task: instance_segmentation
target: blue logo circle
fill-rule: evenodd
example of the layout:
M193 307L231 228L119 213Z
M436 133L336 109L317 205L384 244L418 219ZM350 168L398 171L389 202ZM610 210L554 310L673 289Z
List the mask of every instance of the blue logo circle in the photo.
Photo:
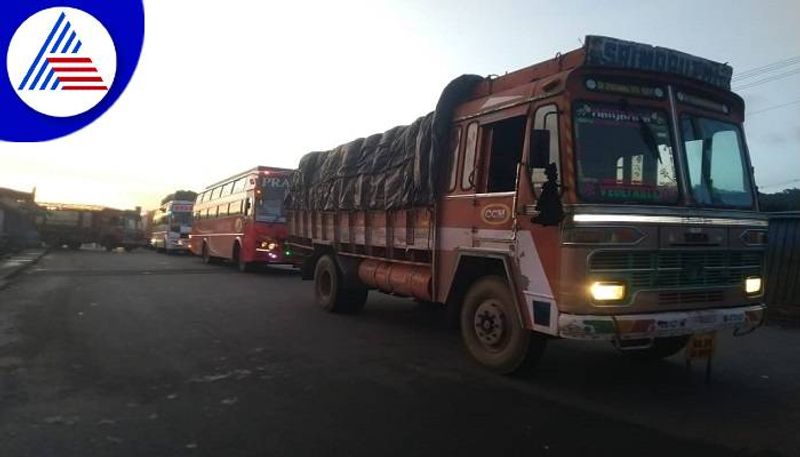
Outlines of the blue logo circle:
M0 141L31 142L46 141L70 134L88 125L104 113L117 100L129 83L140 57L144 35L144 10L142 0L62 0L57 2L42 0L4 0L0 10L0 46L9 65L0 65ZM37 14L49 9L53 14Z

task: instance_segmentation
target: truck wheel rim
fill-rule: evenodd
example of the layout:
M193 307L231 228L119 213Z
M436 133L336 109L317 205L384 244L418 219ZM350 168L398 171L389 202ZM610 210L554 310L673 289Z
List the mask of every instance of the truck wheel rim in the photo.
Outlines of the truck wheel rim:
M330 296L332 291L332 278L331 274L327 271L323 271L320 276L319 287L319 291L321 296L326 297Z
M487 299L480 304L476 310L474 317L474 330L479 342L484 346L490 349L498 349L504 342L506 335L506 319L501 304L496 299Z

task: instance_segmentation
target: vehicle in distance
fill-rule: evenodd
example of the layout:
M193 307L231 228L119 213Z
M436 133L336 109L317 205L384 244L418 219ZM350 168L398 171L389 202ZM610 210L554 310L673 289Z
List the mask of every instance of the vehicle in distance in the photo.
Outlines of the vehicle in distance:
M177 191L164 197L159 208L154 214L151 229L150 245L158 251L167 253L184 252L189 250L189 236L191 232L194 202L198 194L191 191Z
M287 235L286 223L283 202L288 185L289 169L259 166L211 185L198 195L194 207L194 219L190 241L190 249L193 254L198 255L207 263L223 260L234 263L242 272L259 265L291 263L291 253L286 247L284 241Z
M41 203L45 210L44 215L37 219L37 229L43 242L49 246L56 247L66 246L72 249L78 249L83 243L94 243L103 247L109 251L122 246L127 252L145 245L140 211L138 207L134 210L123 210L91 205L68 204L58 203Z
M509 373L535 364L550 337L606 341L639 358L661 358L682 350L690 335L730 329L740 335L760 325L764 316L762 274L767 221L758 211L751 166L743 134L744 102L730 90L731 67L673 50L598 36L587 36L583 48L499 77L462 76L446 86L433 113L400 127L304 157L292 179L288 204L289 243L303 260L303 278L314 279L317 304L330 311L353 312L362 309L369 289L444 304L459 327L467 350L477 361L496 372Z

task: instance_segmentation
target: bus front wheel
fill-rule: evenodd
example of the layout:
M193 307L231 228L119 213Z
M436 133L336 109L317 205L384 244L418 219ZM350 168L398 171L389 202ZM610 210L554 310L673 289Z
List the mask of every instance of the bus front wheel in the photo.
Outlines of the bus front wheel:
M214 259L210 254L209 249L207 243L203 243L202 248L202 253L201 257L204 264L210 264L214 263Z
M532 369L541 357L546 346L547 338L523 327L517 312L512 292L504 279L498 276L487 276L477 281L467 292L460 312L460 325L463 341L467 351L475 360L490 370L502 374L509 374L525 369Z
M252 264L244 260L241 252L241 248L238 242L234 244L233 253L233 259L236 265L237 269L241 272L248 272L252 271Z

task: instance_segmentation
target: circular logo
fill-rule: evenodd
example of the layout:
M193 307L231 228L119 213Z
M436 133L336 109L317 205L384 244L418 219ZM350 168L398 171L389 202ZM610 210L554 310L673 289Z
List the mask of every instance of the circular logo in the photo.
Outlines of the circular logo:
M490 225L498 225L506 223L510 218L511 212L509 206L499 203L495 203L487 205L481 209L481 217L484 222Z
M113 83L117 66L117 56L114 42L103 24L93 16L79 9L67 7L52 7L40 11L27 18L17 29L9 45L7 56L7 67L9 79L16 94L26 105L43 114L56 117L70 117L86 112L98 104L108 93Z

